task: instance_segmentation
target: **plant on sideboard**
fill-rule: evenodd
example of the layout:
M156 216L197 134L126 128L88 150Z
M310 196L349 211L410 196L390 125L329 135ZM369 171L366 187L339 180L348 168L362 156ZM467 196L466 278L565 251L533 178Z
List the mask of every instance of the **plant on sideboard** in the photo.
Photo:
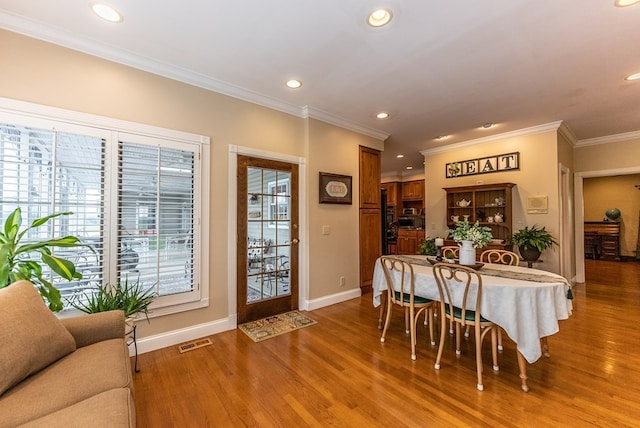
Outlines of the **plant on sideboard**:
M437 254L437 250L435 244L435 239L431 238L432 239L428 238L424 240L423 240L419 247L418 252L421 255L427 255L432 256Z
M546 227L540 227L534 224L530 229L527 225L524 229L519 230L513 234L511 240L514 245L518 246L520 253L524 260L535 261L539 258L542 252L551 247L558 244L550 233L546 231Z
M30 226L22 230L22 217L21 208L17 207L5 220L3 227L0 231L0 288L4 288L21 279L29 280L37 286L40 293L52 311L60 311L63 307L60 291L43 275L43 264L49 266L53 272L68 281L81 279L82 275L76 271L75 264L71 261L57 256L50 250L55 247L73 247L84 246L76 236L67 236L60 238L53 238L38 242L24 242L26 233L45 225L53 218L74 214L70 212L57 213L33 220Z

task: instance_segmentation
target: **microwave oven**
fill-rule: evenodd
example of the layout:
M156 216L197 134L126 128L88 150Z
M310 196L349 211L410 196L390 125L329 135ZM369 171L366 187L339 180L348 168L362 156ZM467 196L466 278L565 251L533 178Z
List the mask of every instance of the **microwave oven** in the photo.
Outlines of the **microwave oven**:
M424 229L424 224L425 220L423 215L418 215L414 214L410 215L408 214L404 214L398 217L398 227L403 228Z
M403 208L403 215L415 215L416 213L416 209L414 208Z

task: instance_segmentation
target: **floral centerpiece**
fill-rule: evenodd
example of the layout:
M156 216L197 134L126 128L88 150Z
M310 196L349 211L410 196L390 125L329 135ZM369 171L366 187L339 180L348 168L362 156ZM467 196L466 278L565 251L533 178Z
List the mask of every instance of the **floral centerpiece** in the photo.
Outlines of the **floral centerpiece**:
M467 241L471 241L475 247L482 248L491 241L493 237L490 228L485 226L480 226L479 222L475 222L473 225L466 221L458 221L456 225L455 229L449 229L448 231L453 240L457 242Z
M462 265L468 265L473 266L476 262L476 255L475 248L479 248L483 247L492 240L491 228L484 226L480 226L479 221L472 225L467 221L458 221L456 225L455 229L449 229L449 233L453 240L460 243L459 258L459 263Z

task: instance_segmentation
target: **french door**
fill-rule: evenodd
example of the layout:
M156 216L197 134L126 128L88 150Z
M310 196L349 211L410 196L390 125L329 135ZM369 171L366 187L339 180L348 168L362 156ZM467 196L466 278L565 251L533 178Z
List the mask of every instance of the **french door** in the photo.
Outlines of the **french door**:
M237 282L238 324L297 309L298 303L298 165L289 163L238 155L237 207L238 211L237 250Z

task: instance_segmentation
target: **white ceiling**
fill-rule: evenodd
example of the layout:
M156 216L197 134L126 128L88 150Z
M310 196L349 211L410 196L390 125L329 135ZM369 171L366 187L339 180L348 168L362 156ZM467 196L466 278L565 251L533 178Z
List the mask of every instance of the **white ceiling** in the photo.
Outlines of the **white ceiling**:
M205 0L106 0L125 16L121 24L110 24L93 15L86 0L0 0L0 27L12 30L301 116L312 116L378 137L388 137L383 155L383 172L403 171L409 164L421 170L423 158L419 151L562 120L579 140L640 131L640 81L628 82L623 77L640 71L640 4L624 8L614 7L613 0L473 0L459 1L395 0L277 0L269 2L250 0L217 1ZM395 17L389 26L377 30L365 25L366 15L378 5L391 8ZM285 88L285 79L299 78L304 85L296 91ZM392 116L383 122L374 117L382 109ZM498 123L490 130L479 129L486 122ZM435 135L451 135L447 140L435 141ZM397 153L404 153L406 158L396 159Z

